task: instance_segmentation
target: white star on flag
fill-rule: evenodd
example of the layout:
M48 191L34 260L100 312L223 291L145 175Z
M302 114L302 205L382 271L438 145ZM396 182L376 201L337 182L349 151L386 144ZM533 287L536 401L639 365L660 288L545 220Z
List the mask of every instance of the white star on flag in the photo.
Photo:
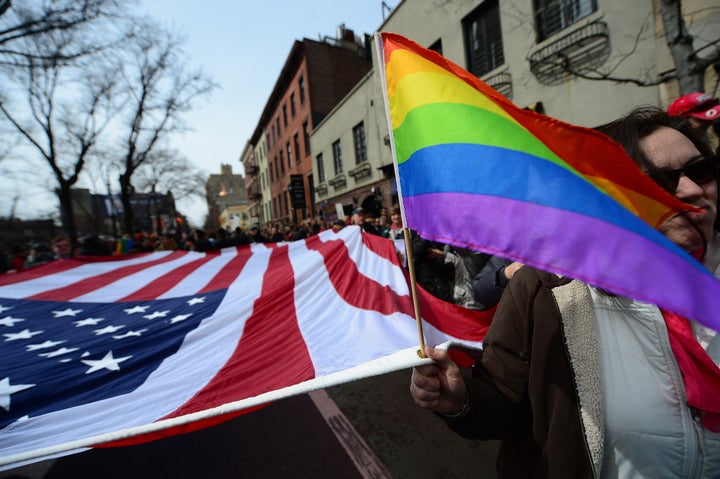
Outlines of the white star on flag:
M132 330L120 335L113 336L114 339L123 339L129 337L139 337L143 335L141 334L147 331L147 329L143 329L136 331Z
M79 349L77 348L68 348L64 347L55 351L47 353L42 353L38 355L40 356L49 358L53 357L58 356L72 352L73 352Z
M100 335L114 333L126 326L122 325L118 326L113 326L111 325L104 328L100 329L94 331L96 335Z
M26 348L27 352L43 349L49 348L67 342L65 341L54 341L48 340L44 342L37 344L27 345Z
M1 305L0 306L0 313L2 313L7 310L12 309L12 307L5 307Z
M165 317L171 311L156 311L149 315L144 315L143 317L150 320L155 319L161 317Z
M192 316L192 314L187 314L183 315L178 315L172 318L171 318L170 322L173 324L177 323L178 322L183 321L188 318Z
M8 339L5 339L6 342L21 339L29 339L36 335L40 334L44 331L30 331L28 328L18 333L10 333L2 334Z
M103 369L107 369L112 371L116 371L120 370L119 363L131 358L133 356L129 356L121 358L114 358L112 351L108 351L104 357L100 360L80 360L85 364L92 367L85 372L85 374L89 374L96 371Z
M198 298L194 298L188 301L187 302L188 305L192 306L199 303L204 303L205 301L205 297L202 297Z
M69 308L64 309L66 310L58 311L51 311L55 318L56 318L68 316L75 316L83 310L80 309L76 310Z
M11 385L9 377L7 377L0 381L0 406L7 411L11 410L10 409L10 396L14 393L33 387L36 384L25 384Z
M104 319L105 318L89 318L82 320L73 322L78 327L89 325L93 326L98 324L98 323Z
M135 307L128 309L124 309L124 310L127 314L142 313L146 312L149 307L150 306L135 306Z
M25 321L25 319L19 318L13 318L12 316L8 316L4 318L0 318L0 325L8 326L9 327L13 327L15 323ZM7 308L5 309L9 309L11 308Z

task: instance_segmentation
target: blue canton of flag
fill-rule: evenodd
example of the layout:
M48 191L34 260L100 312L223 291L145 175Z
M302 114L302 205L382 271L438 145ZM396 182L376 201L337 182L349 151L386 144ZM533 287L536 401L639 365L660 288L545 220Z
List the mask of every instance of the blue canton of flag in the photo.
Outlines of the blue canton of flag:
M0 299L0 430L18 420L109 398L127 393L140 386L163 361L177 352L188 333L198 327L202 320L214 314L226 291L222 290L193 296L133 302L89 303Z

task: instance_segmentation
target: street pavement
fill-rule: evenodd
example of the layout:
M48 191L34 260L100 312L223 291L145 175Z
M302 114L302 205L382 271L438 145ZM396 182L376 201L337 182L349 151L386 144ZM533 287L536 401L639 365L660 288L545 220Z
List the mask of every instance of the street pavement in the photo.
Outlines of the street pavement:
M414 406L409 394L409 369L336 386L316 393L288 398L211 428L131 447L98 449L22 467L0 473L0 479L99 479L132 478L136 479L243 478L406 478L410 479L461 478L495 478L494 461L497 443L467 441L455 435L433 414Z

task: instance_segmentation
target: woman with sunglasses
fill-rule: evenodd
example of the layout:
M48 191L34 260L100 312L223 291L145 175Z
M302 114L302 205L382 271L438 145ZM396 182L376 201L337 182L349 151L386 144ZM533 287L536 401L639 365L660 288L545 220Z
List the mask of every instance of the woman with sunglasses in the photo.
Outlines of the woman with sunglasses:
M426 353L436 364L414 368L410 388L415 403L436 413L456 432L470 439L501 439L497 463L499 477L550 478L658 477L706 478L720 476L720 338L711 330L645 303L616 296L579 282L526 267L518 271L503 295L471 378L465 378L445 351L426 348ZM672 217L660 229L669 239L699 259L720 278L720 242L713 228L718 195L717 162L706 145L691 133L685 120L671 117L656 108L644 108L599 129L619 142L645 172L681 200L698 208L695 212Z

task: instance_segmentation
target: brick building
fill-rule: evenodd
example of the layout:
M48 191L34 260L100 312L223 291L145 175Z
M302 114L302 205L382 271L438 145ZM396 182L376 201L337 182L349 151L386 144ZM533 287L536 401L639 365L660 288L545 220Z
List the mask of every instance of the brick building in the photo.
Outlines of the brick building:
M354 32L341 26L338 32L338 38L326 38L322 41L306 39L295 41L263 111L250 142L252 152L246 150L241 157L252 189L248 194L251 202L256 202L257 216L261 222L274 221L296 222L313 216L314 198L312 173L313 169L310 141L311 132L372 67L367 42L356 37Z

